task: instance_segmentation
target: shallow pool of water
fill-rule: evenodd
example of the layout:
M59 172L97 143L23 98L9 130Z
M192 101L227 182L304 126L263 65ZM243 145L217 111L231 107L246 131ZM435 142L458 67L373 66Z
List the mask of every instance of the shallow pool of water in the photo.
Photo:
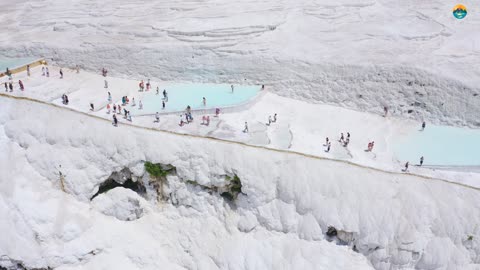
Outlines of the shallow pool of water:
M38 59L36 58L8 58L0 57L0 72L4 72L6 69L7 68L12 69L29 64Z
M424 131L416 130L399 141L394 147L394 152L397 158L402 162L409 161L413 164L417 164L422 155L425 159L424 164L429 165L469 166L476 166L480 165L480 129L457 128L455 127L427 125Z
M155 114L157 112L170 112L183 111L189 105L193 110L200 109L223 108L245 103L255 97L260 91L261 86L255 86L235 85L233 93L230 85L224 84L173 84L160 88L158 96L155 89L152 89L147 92L140 93L141 97L136 97L136 102L137 106L131 108L131 115ZM162 109L163 94L161 93L166 89L168 98L165 109ZM139 111L138 99L142 99L143 109ZM206 97L206 106L203 105L203 97Z

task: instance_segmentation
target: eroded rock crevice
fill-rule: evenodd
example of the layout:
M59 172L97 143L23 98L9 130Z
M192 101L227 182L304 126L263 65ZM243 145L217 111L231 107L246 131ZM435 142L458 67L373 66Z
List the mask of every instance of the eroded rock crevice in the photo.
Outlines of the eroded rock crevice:
M210 194L223 198L227 203L234 203L237 198L242 192L242 184L238 175L234 172L225 172L224 174L210 176L216 180L201 184L194 180L187 179L179 175L176 167L170 164L154 163L148 161L141 163L143 168L139 174L138 168L130 168L126 167L118 171L112 172L110 176L98 186L98 191L90 198L93 200L100 195L106 193L115 188L122 187L133 191L146 200L152 202L159 202L163 201L172 203L174 205L181 204L176 193L181 189L178 184L200 189L206 191Z
M98 191L91 197L91 201L92 200L99 195L113 189L117 187L123 187L132 190L142 196L146 193L146 186L135 177L133 175L129 168L125 168L120 171L114 172L102 183L99 186Z
M232 203L237 199L238 195L242 193L242 184L240 179L236 173L232 175L222 175L224 180L222 185L202 185L195 181L191 180L187 180L186 183L191 186L198 187L209 192L211 195L215 194L220 196L226 200L227 202Z
M168 184L167 176L177 176L176 167L170 164L152 163L148 161L144 163L145 170L148 175L147 179L144 177L141 179L145 179L146 184L156 192L152 195L156 197L157 201L162 201L169 200L170 196L166 194L165 188Z

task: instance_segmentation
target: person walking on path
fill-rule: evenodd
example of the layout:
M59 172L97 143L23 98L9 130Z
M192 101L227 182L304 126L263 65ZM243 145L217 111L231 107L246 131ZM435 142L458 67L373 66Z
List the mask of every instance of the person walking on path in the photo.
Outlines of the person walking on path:
M108 81L106 80L104 80L104 88L108 88Z
M112 97L110 92L108 92L108 97L107 99L110 103L112 101Z
M421 155L420 162L420 166L422 166L424 161L424 157L422 156Z
M45 76L46 74L45 68L46 67L42 66L42 76Z
M165 88L163 91L164 100L167 102L168 102L168 94Z
M27 65L27 76L30 76L30 67L31 66Z
M118 121L116 116L117 115L113 114L113 125L116 127L118 125Z
M206 106L206 99L204 96L202 100L203 106Z
M277 120L277 113L275 113L273 119L274 124Z
M183 117L184 116L180 115L181 119L179 125L181 127L183 127L186 122L184 120L183 122Z
M422 126L422 131L425 129L426 125L425 121L423 121Z
M374 146L374 141L368 143L367 152L371 152Z
M18 83L21 91L24 91L24 86L22 81L20 80L19 79Z
M59 72L60 74L60 79L63 79L63 71L61 67Z
M232 83L231 88L231 92L234 93L234 87Z
M162 104L162 109L165 109L165 101L163 99Z
M159 121L159 114L160 113L156 112L155 117L156 120L153 122L158 123Z
M65 94L63 94L62 97L62 102L64 105L68 105L69 101L68 100L68 96Z
M46 77L49 77L49 70L47 66L46 69Z
M193 118L191 112L185 114L187 123L193 122Z
M328 142L327 146L327 150L324 151L328 153L330 151L331 147L331 142Z
M9 86L10 92L13 92L13 83L11 82L9 82Z
M245 122L245 126L243 131L244 133L248 133L248 126L247 122Z
M401 171L406 172L408 171L409 164L408 160L405 164L405 166L403 170Z
M5 92L8 92L8 86L7 82L4 82Z

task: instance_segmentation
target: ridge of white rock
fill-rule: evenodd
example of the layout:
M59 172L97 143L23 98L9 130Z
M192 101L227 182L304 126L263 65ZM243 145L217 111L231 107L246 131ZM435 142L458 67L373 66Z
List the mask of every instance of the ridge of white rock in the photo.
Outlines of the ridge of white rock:
M407 175L395 176L325 160L317 160L197 138L179 138L174 135L136 129L129 127L115 128L100 121L40 104L2 99L0 103L5 112L0 117L2 129L1 170L7 172L1 180L1 213L6 217L0 225L11 241L1 242L0 251L11 259L20 260L30 267L57 267L61 269L96 269L106 265L132 269L153 269L161 264L170 269L182 268L221 269L229 267L259 269L280 267L311 269L369 269L371 265L377 269L442 268L477 269L480 249L478 228L480 200L476 190L440 182L429 182ZM168 191L176 198L177 205L166 204L137 220L124 222L92 210L88 201L96 186L113 172L133 164L134 168L140 159L175 166L180 177L169 177ZM240 177L244 195L240 195L233 210L220 196L189 186L186 179L213 185L218 185L215 176L234 173ZM349 246L338 246L325 240L323 234L333 225ZM60 192L55 167L61 163L69 195ZM49 128L38 128L41 123L49 122ZM36 118L22 112L35 111ZM56 121L48 122L55 114Z

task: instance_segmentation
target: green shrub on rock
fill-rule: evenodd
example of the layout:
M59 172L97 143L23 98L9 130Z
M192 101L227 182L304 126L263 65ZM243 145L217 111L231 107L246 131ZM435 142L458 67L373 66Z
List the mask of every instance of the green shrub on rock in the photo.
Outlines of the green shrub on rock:
M144 165L146 170L151 176L156 178L165 177L168 173L168 171L163 169L161 165L162 164L154 164L150 162L146 161Z

